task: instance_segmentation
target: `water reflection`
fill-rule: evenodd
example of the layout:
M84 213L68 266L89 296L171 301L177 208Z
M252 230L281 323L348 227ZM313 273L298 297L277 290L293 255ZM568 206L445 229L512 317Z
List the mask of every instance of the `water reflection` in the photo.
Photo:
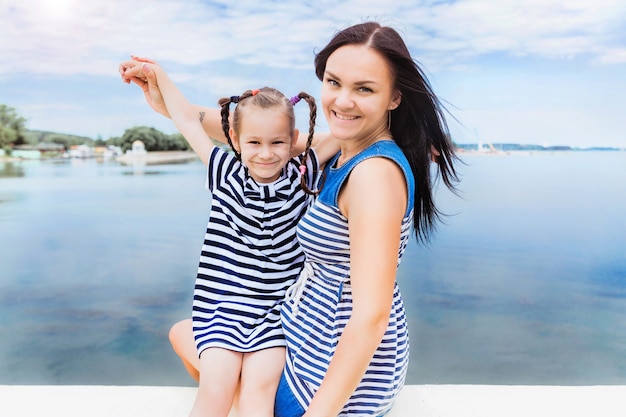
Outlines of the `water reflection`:
M8 162L0 162L0 177L24 177L25 173L24 167L22 163Z

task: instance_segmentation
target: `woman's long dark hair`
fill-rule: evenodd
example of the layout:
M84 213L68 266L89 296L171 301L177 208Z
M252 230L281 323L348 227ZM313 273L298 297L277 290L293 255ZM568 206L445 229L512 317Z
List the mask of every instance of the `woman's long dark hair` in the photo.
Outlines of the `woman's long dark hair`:
M401 103L391 114L391 130L393 138L405 155L410 165L415 181L415 195L414 229L417 240L426 243L442 214L435 205L433 194L433 181L430 170L431 161L435 160L441 178L446 186L454 192L459 179L453 163L458 160L448 131L442 106L432 90L426 76L413 59L401 36L392 28L382 26L376 22L368 22L352 26L337 33L326 47L317 53L315 59L316 76L323 81L327 60L334 51L343 46L350 45L366 45L381 54L388 63L397 90L401 93ZM432 148L439 152L438 156L432 155Z

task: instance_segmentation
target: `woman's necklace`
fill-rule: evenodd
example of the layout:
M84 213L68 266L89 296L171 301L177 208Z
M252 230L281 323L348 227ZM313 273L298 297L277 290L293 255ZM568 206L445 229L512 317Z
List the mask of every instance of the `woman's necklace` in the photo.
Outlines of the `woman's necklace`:
M368 147L372 144L385 137L390 138L388 139L393 139L391 133L384 132L377 135L367 142L367 144L360 150L353 155L349 157L344 157L346 156L342 153L341 153L337 160L336 165L337 168L341 167L344 164L353 156L359 153L364 149Z

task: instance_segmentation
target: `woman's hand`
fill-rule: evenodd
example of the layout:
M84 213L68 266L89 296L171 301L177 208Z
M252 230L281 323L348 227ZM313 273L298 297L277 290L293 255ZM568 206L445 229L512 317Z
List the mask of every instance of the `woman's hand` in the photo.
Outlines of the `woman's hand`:
M156 62L147 58L139 57L133 55L129 61L122 62L119 67L119 71L124 83L133 83L141 88L148 104L152 109L166 117L170 118L158 85L155 73L149 70L149 65L158 65Z

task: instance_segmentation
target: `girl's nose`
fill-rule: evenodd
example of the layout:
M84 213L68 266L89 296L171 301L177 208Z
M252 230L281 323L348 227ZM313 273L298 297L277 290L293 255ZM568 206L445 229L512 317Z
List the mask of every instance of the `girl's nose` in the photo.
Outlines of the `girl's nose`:
M268 158L271 157L272 153L272 151L270 147L268 146L262 146L259 152L260 156L264 158Z

